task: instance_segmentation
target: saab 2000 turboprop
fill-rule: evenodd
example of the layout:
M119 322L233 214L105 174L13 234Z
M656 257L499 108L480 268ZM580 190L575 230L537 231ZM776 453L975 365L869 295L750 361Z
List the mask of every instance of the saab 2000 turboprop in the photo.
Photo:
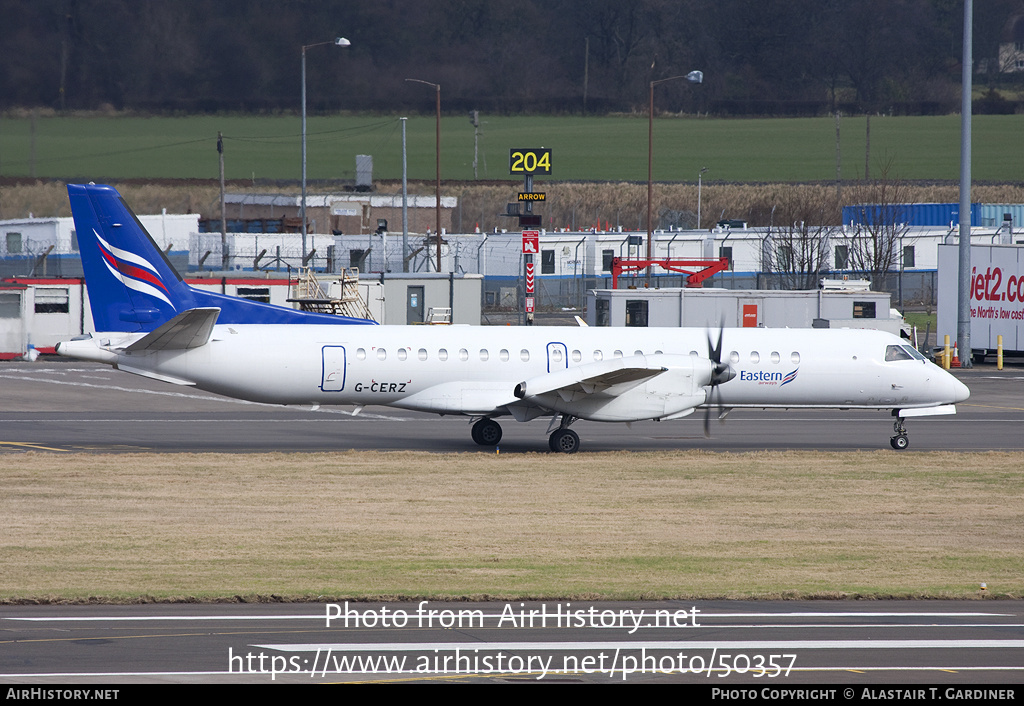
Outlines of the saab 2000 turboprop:
M89 184L68 187L96 332L58 345L60 355L107 363L120 370L241 399L287 405L376 405L472 418L472 440L481 445L496 446L503 432L495 418L510 416L520 422L551 416L549 447L568 454L579 449L579 436L568 427L578 419L612 422L679 419L703 408L803 408L888 409L896 419L890 444L899 450L908 446L904 417L956 413L954 404L970 397L967 387L892 334L868 330L722 329L714 336L699 328L659 328L387 326L364 320L308 313L194 289L183 282L119 194L112 187Z

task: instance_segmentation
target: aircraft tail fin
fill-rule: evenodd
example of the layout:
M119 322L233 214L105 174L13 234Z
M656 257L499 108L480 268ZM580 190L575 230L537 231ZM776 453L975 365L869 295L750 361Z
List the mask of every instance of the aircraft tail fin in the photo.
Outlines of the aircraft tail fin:
M97 330L134 332L151 330L168 321L187 307L181 300L189 289L123 199L111 186L91 185L68 185L68 189L85 276L89 287L90 303Z
M154 332L186 312L218 310L220 315L213 316L194 313L179 323L191 330L202 323L212 328L214 321L221 324L376 324L371 320L307 312L207 291L189 286L180 276L118 192L110 186L90 184L86 185L68 185L68 189L96 332ZM176 347L184 334L177 328L167 332Z

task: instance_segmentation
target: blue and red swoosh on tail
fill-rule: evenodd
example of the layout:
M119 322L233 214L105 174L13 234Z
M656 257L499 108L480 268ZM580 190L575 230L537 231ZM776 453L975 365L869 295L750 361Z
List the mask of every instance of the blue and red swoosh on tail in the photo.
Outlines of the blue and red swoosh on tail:
M169 291L160 278L155 267L146 259L138 255L111 245L102 238L98 232L94 229L102 259L107 268L114 277L128 288L158 299L175 309L168 297Z

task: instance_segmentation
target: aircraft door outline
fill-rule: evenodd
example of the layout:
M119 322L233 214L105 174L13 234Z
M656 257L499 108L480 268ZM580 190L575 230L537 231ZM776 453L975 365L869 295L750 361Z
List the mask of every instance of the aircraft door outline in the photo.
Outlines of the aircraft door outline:
M322 392L340 392L344 390L346 375L346 350L344 346L326 345L322 347L322 374L320 388Z
M554 371L563 370L569 368L568 352L566 344L557 342L549 342L546 347L547 359L547 372L550 373Z

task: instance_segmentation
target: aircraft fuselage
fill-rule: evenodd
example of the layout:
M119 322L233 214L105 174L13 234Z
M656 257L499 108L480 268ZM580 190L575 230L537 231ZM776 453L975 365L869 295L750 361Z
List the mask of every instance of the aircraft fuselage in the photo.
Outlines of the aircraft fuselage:
M642 398L688 396L684 409L703 405L709 337L704 329L630 329L548 327L236 325L215 327L208 344L191 350L124 352L123 348L140 335L99 334L93 340L64 345L63 353L109 362L123 369L233 397L268 403L298 405L384 405L429 412L500 416L528 404L514 395L515 386L524 381L615 360L690 372L690 388L684 375L679 385L624 382L603 397L608 401L580 409L601 410L628 396L630 406ZM722 358L736 375L719 386L720 402L725 407L919 408L950 404L967 397L966 387L938 366L920 359L885 361L887 347L904 343L890 334L867 330L731 329L724 330ZM620 414L575 414L581 418L615 421L672 416L654 403ZM89 343L101 346L96 356L81 355ZM638 394L626 394L639 385L645 388Z

